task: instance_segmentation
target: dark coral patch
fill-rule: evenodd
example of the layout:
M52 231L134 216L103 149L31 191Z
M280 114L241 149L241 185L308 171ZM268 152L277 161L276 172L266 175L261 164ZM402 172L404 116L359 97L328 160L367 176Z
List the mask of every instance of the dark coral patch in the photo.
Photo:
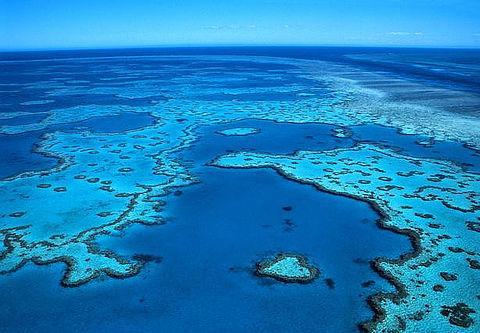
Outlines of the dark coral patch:
M457 275L455 274L450 273L446 272L441 272L440 275L445 281L456 281L457 279Z
M480 232L480 223L476 222L472 222L470 221L465 224L467 224L467 228L472 231L476 232Z
M27 213L23 211L18 211L20 212L14 212L8 215L11 217L15 218L19 218L25 215Z
M442 307L441 314L446 317L448 317L450 323L456 326L467 328L471 326L474 322L470 315L471 314L476 312L474 309L470 308L467 304L463 303L458 303L453 306L449 306L443 305Z
M334 280L330 278L326 278L325 281L326 284L329 289L335 289L335 282Z
M426 219L434 219L434 216L432 214L426 213L420 213L416 212L415 215L415 216Z
M128 197L132 195L129 193L118 193L114 195L116 196L114 197L123 198Z
M162 263L160 262L164 259L160 256L151 255L145 254L135 254L134 256L133 254L133 259L140 262L145 263L149 262L158 263Z
M435 284L437 285L434 285L432 289L437 292L443 292L445 288L444 286L440 284Z
M105 186L101 186L100 189L104 191L110 192L114 192L115 190L110 186L103 185Z
M183 194L184 193L180 190L177 190L173 192L174 196L179 196Z
M360 285L364 288L368 288L374 285L375 283L375 281L371 280L364 282Z
M378 177L379 180L386 181L392 181L392 178L384 176L380 176L382 177Z
M110 212L101 212L96 214L98 215L96 216L103 217L107 217L112 215L114 213Z
M480 263L479 261L474 259L468 258L467 260L469 264L469 267L473 269L480 269Z

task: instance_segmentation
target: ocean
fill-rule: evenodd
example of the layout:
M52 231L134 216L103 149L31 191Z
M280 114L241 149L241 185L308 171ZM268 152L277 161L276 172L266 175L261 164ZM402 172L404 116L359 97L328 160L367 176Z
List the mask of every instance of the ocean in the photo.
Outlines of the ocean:
M408 331L450 331L462 327L472 332L479 328L480 290L471 291L479 277L480 183L480 50L456 49L349 48L337 47L199 47L173 48L43 51L0 53L0 198L0 293L3 297L0 325L2 332L96 332L100 331L229 332L344 332L393 330L406 327ZM278 271L270 276L259 275L260 266L284 255L303 259L308 265ZM308 266L319 272L310 279L291 278L288 274L300 274Z

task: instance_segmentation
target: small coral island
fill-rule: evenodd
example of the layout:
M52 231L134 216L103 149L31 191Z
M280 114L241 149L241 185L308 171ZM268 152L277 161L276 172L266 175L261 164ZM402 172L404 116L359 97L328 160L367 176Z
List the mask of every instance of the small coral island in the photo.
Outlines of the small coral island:
M340 138L350 138L352 135L352 133L350 129L344 127L340 127L332 130L333 133L331 134L335 137Z
M292 254L278 254L273 260L265 260L257 263L256 271L256 275L262 277L270 277L283 282L292 283L308 283L315 279L319 274L319 270L315 267L308 264L307 259L301 256Z
M244 127L240 127L236 128L232 128L223 130L218 132L219 134L227 136L245 136L250 135L257 134L261 131L260 130L256 128Z

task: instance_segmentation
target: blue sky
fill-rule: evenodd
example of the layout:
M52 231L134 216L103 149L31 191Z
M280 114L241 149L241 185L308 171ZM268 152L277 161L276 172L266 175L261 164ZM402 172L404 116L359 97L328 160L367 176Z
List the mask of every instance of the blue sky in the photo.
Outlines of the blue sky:
M142 0L132 1L108 0L0 0L0 49L88 48L103 47L123 47L177 45L247 45L255 44L270 45L288 45L292 44L386 46L480 47L480 0L334 0L328 1L316 0L218 0L214 1L190 0L164 1Z

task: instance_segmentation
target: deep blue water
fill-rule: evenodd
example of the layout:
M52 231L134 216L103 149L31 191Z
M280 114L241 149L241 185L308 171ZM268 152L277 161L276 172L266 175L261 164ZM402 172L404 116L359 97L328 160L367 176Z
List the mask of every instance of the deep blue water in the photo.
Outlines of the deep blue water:
M0 119L0 126L9 126L24 125L33 124L41 121L47 117L47 115L45 114L39 113L41 114L34 114L22 116L20 116L12 118Z
M272 47L262 46L250 47L213 47L161 48L86 50L80 50L21 52L8 52L0 53L0 60L45 59L63 59L75 57L96 57L166 55L231 55L264 56L331 61L354 65L369 71L380 71L440 86L460 88L480 94L480 67L478 69L479 49L406 48L370 47L322 47L316 46L306 47L282 46Z

